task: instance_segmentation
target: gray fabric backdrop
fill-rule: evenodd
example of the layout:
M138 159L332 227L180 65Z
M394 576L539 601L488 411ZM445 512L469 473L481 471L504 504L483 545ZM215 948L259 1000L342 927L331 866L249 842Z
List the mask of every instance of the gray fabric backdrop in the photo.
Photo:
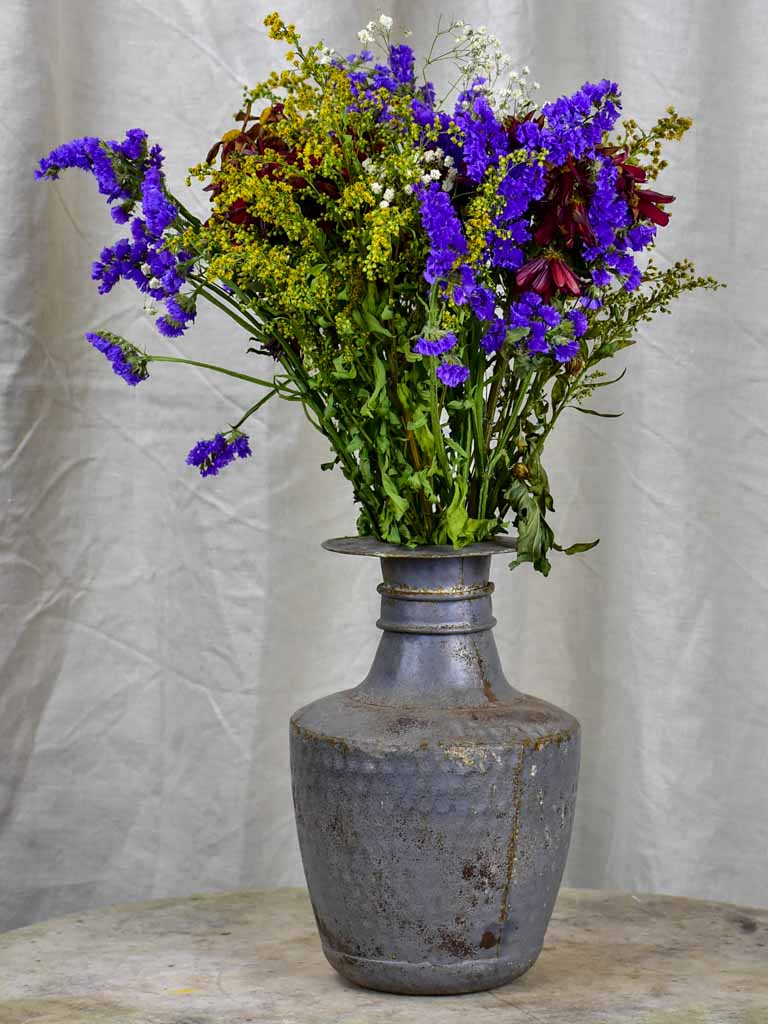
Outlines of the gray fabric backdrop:
M291 814L286 737L290 710L322 694L360 681L374 650L377 564L322 553L320 540L354 530L353 508L343 478L318 470L329 451L294 406L269 405L251 429L254 457L205 482L183 463L190 445L230 422L250 400L248 386L186 368L156 367L149 383L128 390L81 337L83 329L112 328L152 348L253 368L236 327L211 312L177 346L156 337L128 285L102 300L89 279L90 260L117 234L91 181L73 172L54 187L32 181L32 165L55 144L86 133L113 136L141 125L166 147L172 186L230 123L243 84L257 80L277 57L260 21L269 8L246 0L202 0L5 0L0 8L2 341L2 636L0 658L0 929L96 904L223 888L302 883ZM662 180L679 198L657 251L665 262L687 254L729 283L728 292L683 300L672 316L647 328L626 358L629 374L602 402L626 410L621 421L572 416L558 430L548 453L560 537L567 542L601 536L601 545L585 557L557 561L549 580L496 563L498 643L514 684L566 706L584 723L584 761L568 882L768 904L766 618L768 614L765 273L768 6L758 0L722 4L651 0L507 0L444 11L495 28L517 61L530 64L547 98L604 74L622 83L627 111L648 123L671 101L698 122ZM373 4L283 2L283 13L311 37L352 49L357 28L379 12ZM388 11L411 21L416 43L425 39L441 5L432 1Z

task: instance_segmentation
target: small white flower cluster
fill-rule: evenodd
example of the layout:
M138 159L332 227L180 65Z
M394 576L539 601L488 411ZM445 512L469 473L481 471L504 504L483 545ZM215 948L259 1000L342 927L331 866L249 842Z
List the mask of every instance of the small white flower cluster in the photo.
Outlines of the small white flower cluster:
M333 48L330 48L321 43L316 48L316 54L317 60L320 65L328 65L331 61L336 52Z
M426 166L421 177L421 184L428 185L433 181L442 181L442 190L449 193L453 188L458 171L455 165L454 159L450 154L446 154L442 148L438 147L424 151L421 155L421 160Z
M530 68L526 65L519 72L512 67L514 62L510 55L505 53L498 37L488 32L485 26L475 28L460 20L453 23L450 28L456 43L455 57L462 67L464 80L467 85L480 76L487 81L475 89L495 98L493 106L499 114L523 113L537 106L530 96L530 89L539 90L539 82L529 82ZM504 79L506 83L499 89L499 81Z
M362 44L373 44L378 30L383 30L384 33L388 33L391 29L394 23L392 18L385 14L381 14L377 22L371 21L362 29L358 33L358 38Z
M379 208L384 209L388 209L395 197L396 193L394 188L385 183L383 169L377 166L370 158L366 158L362 163L363 169L368 176L375 179L370 184L371 191L376 195L382 197L379 203Z
M449 192L453 189L458 172L453 158L450 154L446 154L441 147L413 152L414 174L419 180L408 182L402 186L402 192L407 195L412 194L415 184L429 185L433 182L441 182L442 191ZM378 203L380 209L387 209L392 205L399 190L394 183L387 181L386 170L370 158L366 158L362 163L362 168L371 181L369 186L375 197L381 197Z
M508 74L506 83L496 94L495 108L499 114L523 114L536 107L535 101L531 98L530 91L541 89L538 81L529 82L530 69L526 64L519 73L512 69Z

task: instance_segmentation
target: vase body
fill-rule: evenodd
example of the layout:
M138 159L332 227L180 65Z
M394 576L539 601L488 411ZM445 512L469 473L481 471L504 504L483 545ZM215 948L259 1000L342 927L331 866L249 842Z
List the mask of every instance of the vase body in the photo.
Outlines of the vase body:
M381 555L382 637L369 674L360 685L317 700L295 713L291 720L291 768L297 829L305 873L324 953L333 967L351 981L370 988L409 994L465 993L500 986L524 973L538 957L561 880L569 847L579 762L579 722L551 704L513 689L502 672L492 630L490 567L492 544L456 551L424 548L409 557Z

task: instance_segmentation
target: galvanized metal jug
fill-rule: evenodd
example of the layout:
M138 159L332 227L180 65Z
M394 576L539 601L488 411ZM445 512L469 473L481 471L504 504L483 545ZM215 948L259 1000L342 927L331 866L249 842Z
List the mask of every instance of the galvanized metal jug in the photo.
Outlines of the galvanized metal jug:
M428 547L411 550L359 537L325 542L328 550L379 556L382 565L380 643L369 674L359 686L322 698L296 712L291 721L291 761L295 814L305 872L324 952L331 965L349 980L373 989L412 994L466 993L503 985L527 971L539 955L566 861L571 832L579 762L579 724L572 716L548 703L515 690L505 678L494 641L490 575L491 556L510 549L496 540L461 549Z

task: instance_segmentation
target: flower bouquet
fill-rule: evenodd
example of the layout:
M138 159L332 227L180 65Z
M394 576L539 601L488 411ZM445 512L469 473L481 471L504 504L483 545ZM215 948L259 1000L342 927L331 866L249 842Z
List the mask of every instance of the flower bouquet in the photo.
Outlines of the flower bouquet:
M528 69L514 70L491 34L454 21L439 31L418 75L412 49L391 39L392 19L384 15L359 32L363 50L343 57L321 44L303 47L295 28L273 13L265 20L273 39L287 44L287 67L246 93L234 124L190 173L210 193L210 214L201 222L165 186L162 151L135 128L121 142L85 137L59 147L41 162L38 176L52 179L72 165L93 173L117 223L129 225L129 235L103 250L91 273L103 293L127 278L144 294L159 333L175 339L191 327L199 300L209 301L244 329L259 374L172 354L150 353L103 329L85 335L131 386L146 379L150 362L186 363L243 379L255 387L254 402L234 424L192 447L186 460L206 477L251 454L245 424L273 396L297 403L330 444L333 456L322 468L340 467L359 506L358 537L325 542L330 549L381 557L381 642L366 680L296 711L290 723L293 796L302 857L325 956L338 971L359 984L395 992L460 993L499 986L528 970L541 950L569 846L579 762L580 726L568 713L513 688L503 674L492 632L490 561L510 547L493 539L515 528L516 559L547 575L551 549L575 553L593 545L558 546L547 517L554 507L542 459L545 442L565 410L603 416L588 405L591 393L616 382L600 367L633 340L636 328L688 290L718 287L684 260L664 269L641 257L668 221L673 196L654 190L664 142L681 138L691 123L671 109L648 131L621 117L619 88L606 79L539 107ZM454 89L440 99L428 75L438 61L452 64Z
M246 93L233 126L190 173L210 194L211 214L202 222L166 189L161 148L135 128L121 142L85 137L60 146L41 161L37 176L53 180L68 166L91 172L126 236L103 250L91 273L103 294L124 278L139 288L161 336L179 338L194 323L198 301L210 302L241 326L262 369L254 374L142 349L103 329L85 335L129 385L146 380L150 362L187 363L245 379L257 389L254 402L233 425L194 445L186 460L206 477L251 454L245 424L273 396L297 403L330 443L334 457L321 468L339 468L352 485L360 534L401 545L472 545L515 528L518 564L527 561L546 575L551 548L561 549L546 518L554 506L542 460L545 441L565 410L601 416L587 404L593 391L614 383L600 365L632 342L635 330L687 290L718 287L684 260L664 269L641 257L667 222L673 197L650 187L664 166L662 144L681 137L692 123L670 108L649 131L623 120L618 85L604 79L539 108L527 67L515 72L495 36L457 21L440 28L419 73L410 46L391 41L392 19L385 15L359 32L363 50L343 57L321 44L304 47L294 27L273 14L265 19L271 38L287 43L287 67ZM438 99L429 68L447 62L453 64L454 89ZM593 546L576 543L566 554Z

